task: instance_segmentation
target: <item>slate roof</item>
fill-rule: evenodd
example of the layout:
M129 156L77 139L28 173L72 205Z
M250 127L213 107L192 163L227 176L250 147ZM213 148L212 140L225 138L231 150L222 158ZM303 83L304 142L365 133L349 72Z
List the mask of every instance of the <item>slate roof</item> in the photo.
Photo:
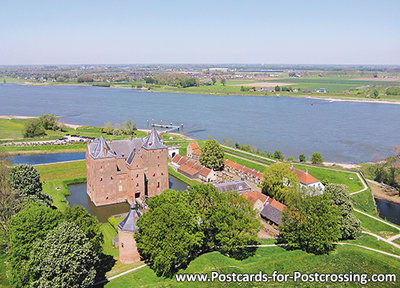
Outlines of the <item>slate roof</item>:
M251 189L251 188L246 182L242 180L237 180L239 181L225 182L227 183L214 184L215 187L220 193L228 191L233 191L242 192L240 191Z
M101 158L107 158L114 157L116 156L114 152L113 152L103 136L101 134L101 137L92 143L90 143L88 147L89 149L89 153L92 157L96 159ZM104 150L106 150L106 153L104 153Z
M280 225L281 224L282 212L280 211L276 208L271 205L267 205L261 210L260 214L262 217L273 222L278 225Z
M165 149L168 147L166 146L154 127L153 127L149 135L142 146L143 148L147 150Z
M118 225L119 229L120 229L123 231L134 232L140 229L139 228L136 224L137 219L141 216L141 213L136 210L136 207L134 203L132 203L130 210L128 214L125 219L121 221Z

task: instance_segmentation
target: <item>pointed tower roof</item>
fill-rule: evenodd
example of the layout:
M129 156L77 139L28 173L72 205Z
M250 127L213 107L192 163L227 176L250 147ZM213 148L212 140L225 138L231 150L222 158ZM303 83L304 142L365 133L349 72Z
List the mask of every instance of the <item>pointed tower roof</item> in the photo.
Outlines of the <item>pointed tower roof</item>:
M130 209L130 211L124 220L121 221L118 225L119 229L120 229L123 231L134 232L140 229L139 228L136 224L137 219L141 216L141 213L136 210L136 206L133 202Z
M147 150L166 149L167 147L168 146L164 145L163 141L159 135L154 127L153 127L150 133L142 147Z
M95 145L88 147L92 149L90 149L90 155L94 158L102 158L115 157L115 153L113 152L103 136L102 134L101 137L94 143Z

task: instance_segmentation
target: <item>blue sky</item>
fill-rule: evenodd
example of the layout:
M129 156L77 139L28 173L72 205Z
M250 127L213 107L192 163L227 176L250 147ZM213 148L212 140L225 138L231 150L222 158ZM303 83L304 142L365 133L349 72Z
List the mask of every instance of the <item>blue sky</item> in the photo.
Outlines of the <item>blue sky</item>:
M253 63L276 64L379 64L400 65L400 1L392 0L370 1L366 0L284 1L206 1L118 1L87 0L75 1L11 1L1 0L0 5L0 65L19 64L81 64L190 63Z

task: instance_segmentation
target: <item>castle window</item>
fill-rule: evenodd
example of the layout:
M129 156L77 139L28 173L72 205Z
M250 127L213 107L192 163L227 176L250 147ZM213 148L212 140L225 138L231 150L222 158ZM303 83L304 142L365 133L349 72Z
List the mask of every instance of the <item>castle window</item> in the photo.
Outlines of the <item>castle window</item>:
M157 160L158 159L161 157L157 156Z
M121 171L119 167L117 166L119 165L116 165L117 171Z
M154 172L153 176L154 178L156 174Z
M121 242L121 247L124 248L124 244L122 243Z
M136 177L137 179L139 176L139 174L137 174Z
M103 181L103 178L100 178L100 181Z
M158 164L158 167L160 167L160 164Z
M112 181L113 179L112 175L111 177L110 177Z
M164 175L163 171L161 174L162 175Z
M139 183L137 183L136 186L137 188L139 185Z
M160 188L160 182L157 182L157 188Z

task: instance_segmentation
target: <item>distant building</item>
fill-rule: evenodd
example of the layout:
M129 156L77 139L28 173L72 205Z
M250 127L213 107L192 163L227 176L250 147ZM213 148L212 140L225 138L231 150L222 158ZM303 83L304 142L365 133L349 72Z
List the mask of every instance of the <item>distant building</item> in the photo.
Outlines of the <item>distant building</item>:
M317 90L317 92L322 93L327 93L327 90L324 88L319 88L321 89Z
M312 90L308 89L303 89L302 92L307 93L312 93Z
M235 181L223 183L214 184L214 187L221 193L228 191L236 191L240 194L243 194L251 191L251 188L245 181L241 180L237 180L239 181Z
M87 178L87 193L93 203L97 206L118 203L127 201L132 204L135 199L143 196L150 197L159 194L164 190L169 188L168 169L168 150L154 127L146 138L137 138L126 140L108 141L102 136L91 143L88 143L86 154Z

